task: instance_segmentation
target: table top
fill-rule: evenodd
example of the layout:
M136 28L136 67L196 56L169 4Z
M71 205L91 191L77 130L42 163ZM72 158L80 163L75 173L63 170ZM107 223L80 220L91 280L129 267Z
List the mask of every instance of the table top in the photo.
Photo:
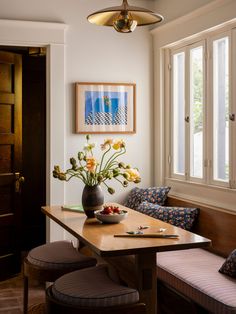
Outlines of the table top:
M173 250L206 247L211 245L211 241L208 239L177 227L171 225L143 214L131 209L125 207L119 204L113 203L110 205L118 206L123 209L128 211L128 217L124 220L117 224L104 224L100 222L95 218L87 218L84 213L71 212L61 209L61 206L48 206L42 207L43 213L56 222L86 245L96 252L99 255L104 257L115 256L119 256L131 254L136 254L149 253ZM176 234L180 236L176 239L164 238L132 238L114 237L115 234L124 234L128 231L136 231L140 225L150 227L143 232L145 233L155 233L161 228L166 228L165 234Z

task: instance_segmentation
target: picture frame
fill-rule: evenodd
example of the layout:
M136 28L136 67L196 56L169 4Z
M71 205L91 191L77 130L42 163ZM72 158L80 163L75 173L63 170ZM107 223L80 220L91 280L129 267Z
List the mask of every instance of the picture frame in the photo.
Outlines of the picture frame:
M76 91L76 111L75 132L80 134L103 133L136 133L136 84L132 83L100 83L79 82L75 83Z

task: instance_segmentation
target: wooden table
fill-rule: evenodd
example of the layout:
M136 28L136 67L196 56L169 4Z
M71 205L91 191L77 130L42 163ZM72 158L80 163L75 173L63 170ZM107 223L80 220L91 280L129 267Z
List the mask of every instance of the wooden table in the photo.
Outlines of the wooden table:
M147 314L157 314L157 308L156 258L156 252L194 248L205 247L211 244L210 240L166 223L117 204L112 204L128 211L128 217L119 224L102 224L94 218L88 220L85 214L70 212L61 209L61 206L48 206L42 207L43 213L56 222L77 238L84 244L98 255L109 261L119 269L133 261L133 266L129 269L124 276L128 281L131 274L133 277L133 282L140 294L140 301L147 304ZM179 238L175 239L163 238L124 238L114 237L114 234L123 234L129 231L136 230L141 225L150 226L143 232L147 233L156 232L161 228L166 228L165 234L178 234ZM121 257L124 258L123 266Z

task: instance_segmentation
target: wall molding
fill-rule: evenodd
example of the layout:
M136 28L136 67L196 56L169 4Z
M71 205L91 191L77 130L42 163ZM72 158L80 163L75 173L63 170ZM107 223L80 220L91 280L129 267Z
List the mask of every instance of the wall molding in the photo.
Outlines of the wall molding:
M197 9L190 13L188 13L180 17L161 25L151 30L150 31L151 34L154 35L167 30L170 28L175 27L180 24L186 23L187 22L193 19L206 14L220 7L226 5L224 4L232 2L235 0L216 0L212 2Z

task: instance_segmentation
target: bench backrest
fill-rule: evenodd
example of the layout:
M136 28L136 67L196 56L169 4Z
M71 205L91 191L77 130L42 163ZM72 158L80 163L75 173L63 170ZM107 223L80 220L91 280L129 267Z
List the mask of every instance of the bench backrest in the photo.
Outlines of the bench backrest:
M236 212L232 212L224 210L224 209L211 206L207 206L197 202L191 202L187 200L182 199L171 196L168 196L165 206L191 207L196 207L200 209L200 213L197 221L192 231L198 234L208 238L212 240L212 246L209 250L224 257L228 256L230 252L236 249Z

